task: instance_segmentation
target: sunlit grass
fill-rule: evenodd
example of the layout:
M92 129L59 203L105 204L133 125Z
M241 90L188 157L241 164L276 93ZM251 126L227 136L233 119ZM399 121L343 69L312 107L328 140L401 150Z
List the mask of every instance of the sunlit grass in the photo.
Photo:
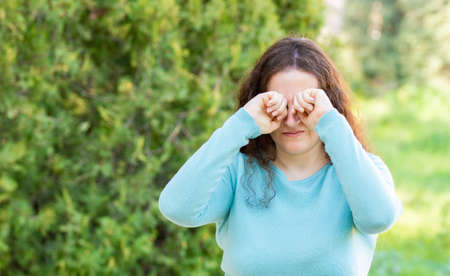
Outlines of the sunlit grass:
M375 146L376 153L380 154L390 169L394 179L397 192L403 203L404 211L401 217L391 229L379 236L370 276L387 275L450 275L450 185L450 151L449 147L450 135L449 131L450 119L448 109L450 105L450 96L446 91L427 88L423 89L411 87L405 87L397 92L381 98L361 102L360 107L362 115L366 122L368 135Z

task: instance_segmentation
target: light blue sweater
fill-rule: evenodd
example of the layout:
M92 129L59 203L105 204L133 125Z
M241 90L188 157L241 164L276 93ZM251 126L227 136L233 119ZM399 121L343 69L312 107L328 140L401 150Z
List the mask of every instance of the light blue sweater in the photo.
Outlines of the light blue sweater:
M240 108L192 155L173 177L160 194L159 207L162 214L173 223L185 227L196 227L216 222L216 240L223 252L221 267L227 276L304 275L320 276L325 275L340 276L367 275L376 245L377 234L390 228L403 212L402 205L395 192L393 180L389 170L380 157L365 151L354 135L350 126L344 116L334 109L325 114L316 125L315 130L324 144L331 161L305 180L289 181L283 172L271 162L275 174L273 186L277 193L266 208L253 208L245 202L249 191L242 186L246 180L244 166L247 156L238 150L261 133L255 121L245 109ZM252 177L252 186L259 197L263 197L266 171L258 166Z

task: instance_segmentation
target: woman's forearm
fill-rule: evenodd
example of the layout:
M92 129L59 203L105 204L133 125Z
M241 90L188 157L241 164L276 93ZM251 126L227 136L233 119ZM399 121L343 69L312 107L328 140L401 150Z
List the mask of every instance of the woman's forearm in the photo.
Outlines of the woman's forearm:
M325 149L329 156L335 168L337 176L341 185L347 201L352 212L354 224L361 232L372 234L381 232L387 230L398 218L402 212L402 205L395 192L393 180L390 171L381 159L376 155L366 152L360 143L354 135L352 129L343 115L339 113L336 109L332 109L320 119L315 128L316 131L325 145Z
M233 194L230 181L230 174L228 166L230 165L242 146L248 144L250 138L256 137L260 134L260 130L250 115L242 107L228 119L221 128L215 130L211 136L184 164L172 178L162 191L159 198L159 207L162 214L175 223L187 227L195 227L220 220L226 213L229 207ZM214 202L210 202L212 195L214 195Z

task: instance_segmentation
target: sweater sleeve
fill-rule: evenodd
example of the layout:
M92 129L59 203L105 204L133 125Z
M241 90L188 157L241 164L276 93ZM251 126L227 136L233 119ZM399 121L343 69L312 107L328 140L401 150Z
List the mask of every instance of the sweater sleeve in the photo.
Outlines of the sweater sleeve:
M229 209L233 199L234 191L232 180L231 164L236 157L241 147L247 145L250 139L261 135L259 127L249 113L242 107L226 120L222 127L215 130L210 137L182 166L163 189L159 197L159 209L166 218L176 224L185 227L196 227L223 220Z
M381 158L364 150L362 146L355 136L351 127L344 116L337 111L338 110L334 108L322 116L315 127L315 130L325 145L325 149L329 156L334 166L344 194L351 210L354 224L359 231L363 233L372 234L383 232L390 228L403 212L403 208L401 202L395 192L394 184L392 176L389 170Z

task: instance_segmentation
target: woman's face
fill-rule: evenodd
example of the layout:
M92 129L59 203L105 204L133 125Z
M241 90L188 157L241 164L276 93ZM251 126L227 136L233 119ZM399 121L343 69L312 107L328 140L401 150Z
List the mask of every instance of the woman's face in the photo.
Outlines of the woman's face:
M277 151L282 151L288 154L293 155L305 153L317 147L322 147L321 140L315 131L307 129L300 119L297 113L293 116L293 111L294 95L307 88L320 88L318 81L314 75L297 69L288 69L277 73L270 78L267 89L269 91L276 91L284 95L287 100L288 115L281 121L280 127L271 133L270 134L276 145ZM294 132L300 130L305 131L294 137L282 134L286 132Z

